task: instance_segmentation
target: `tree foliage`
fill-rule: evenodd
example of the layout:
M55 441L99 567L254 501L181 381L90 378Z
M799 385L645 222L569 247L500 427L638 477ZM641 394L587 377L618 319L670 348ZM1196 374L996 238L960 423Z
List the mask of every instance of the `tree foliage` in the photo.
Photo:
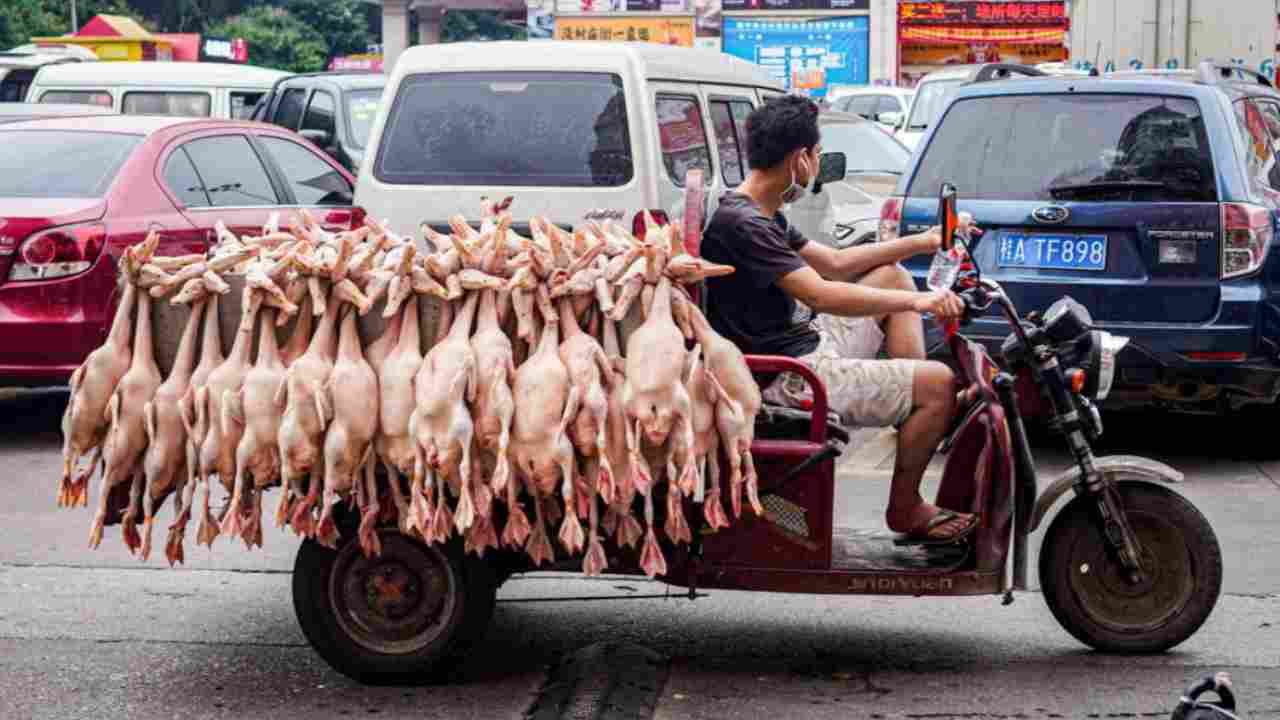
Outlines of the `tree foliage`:
M28 43L32 37L58 36L71 32L70 5L67 0L0 0L0 51ZM77 20L82 25L97 14L125 15L146 24L144 16L124 0L77 0Z
M313 72L323 68L328 56L328 45L318 31L282 8L258 5L208 28L207 35L244 39L248 42L250 64L297 72Z
M453 10L445 13L441 37L443 42L453 42L487 40L525 39L526 33L524 28L515 27L502 21L500 13L493 11L473 11Z
M364 52L371 40L367 17L362 0L288 0L284 6L290 14L318 32L327 43L328 49L326 61L340 55Z

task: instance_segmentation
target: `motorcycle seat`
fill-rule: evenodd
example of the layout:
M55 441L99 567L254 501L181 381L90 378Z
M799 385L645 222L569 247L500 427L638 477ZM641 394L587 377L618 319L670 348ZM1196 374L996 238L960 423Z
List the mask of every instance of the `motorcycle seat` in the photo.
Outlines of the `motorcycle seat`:
M807 438L812 418L812 411L773 404L764 403L755 419L756 438L781 440ZM843 426L839 417L835 412L827 412L827 438L846 446L850 440L849 431Z

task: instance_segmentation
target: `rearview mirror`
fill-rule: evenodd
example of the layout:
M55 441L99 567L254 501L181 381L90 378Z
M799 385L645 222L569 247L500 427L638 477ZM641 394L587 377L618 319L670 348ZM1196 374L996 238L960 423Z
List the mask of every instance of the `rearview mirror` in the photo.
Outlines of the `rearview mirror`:
M902 122L902 113L897 111L885 111L877 114L875 118L877 122L890 127L895 128Z
M822 154L819 159L819 168L815 183L819 185L844 179L847 171L847 158L843 152L828 152Z
M325 149L329 148L332 143L332 134L326 131L313 129L303 129L299 131L300 135L320 148Z
M956 187L949 183L943 183L939 194L938 225L941 229L941 235L942 249L948 251L952 249L956 232L959 226L959 218L956 199L957 192Z

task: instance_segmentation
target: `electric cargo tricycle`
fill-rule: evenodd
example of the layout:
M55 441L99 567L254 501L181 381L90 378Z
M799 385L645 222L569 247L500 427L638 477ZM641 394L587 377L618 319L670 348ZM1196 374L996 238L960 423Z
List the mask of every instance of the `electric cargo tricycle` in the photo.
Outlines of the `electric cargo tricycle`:
M669 571L661 580L695 593L704 589L862 595L935 596L994 595L1011 602L1013 590L1028 590L1028 537L1045 523L1060 497L1072 496L1048 523L1038 558L1040 587L1051 612L1068 632L1096 650L1124 653L1159 653L1188 639L1208 617L1221 593L1222 555L1213 529L1193 504L1167 486L1182 481L1182 473L1161 463L1135 456L1095 456L1091 445L1103 432L1096 402L1105 397L1113 379L1115 354L1124 341L1094 327L1087 310L1068 297L1022 319L1000 287L968 263L955 276L953 287L966 306L964 321L997 308L1012 327L998 361L952 326L947 339L959 380L971 402L960 408L938 451L947 455L935 504L980 516L978 528L961 543L936 548L904 544L886 531L835 526L836 462L850 436L830 412L824 385L808 367L787 357L748 356L749 366L763 380L782 372L799 374L811 386L813 401L809 410L764 406L752 449L765 515L745 513L729 527L712 533L695 525L692 544L665 547ZM358 680L371 683L419 683L444 674L482 637L493 612L497 587L512 574L534 571L523 554L490 552L482 559L463 553L462 543L428 546L389 528L381 533L382 555L369 560L360 553L351 517L336 551L307 540L298 552L293 580L294 607L306 637L331 666ZM1038 476L1024 426L1033 419L1066 441L1075 463L1053 479ZM946 251L958 236L954 192L944 188L939 211ZM638 552L608 546L609 572L640 575ZM545 570L577 570L581 558L567 558ZM701 509L687 507L687 517L702 521Z

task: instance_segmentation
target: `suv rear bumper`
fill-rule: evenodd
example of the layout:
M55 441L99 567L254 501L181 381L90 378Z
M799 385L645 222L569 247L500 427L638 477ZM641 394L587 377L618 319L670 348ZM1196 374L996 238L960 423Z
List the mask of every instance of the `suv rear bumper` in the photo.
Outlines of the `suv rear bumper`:
M1118 372L1113 390L1105 404L1107 408L1156 407L1189 412L1219 412L1245 405L1273 403L1280 394L1280 358L1267 352L1268 344L1258 344L1256 327L1252 325L1203 324L1099 323L1099 328L1116 335L1130 338L1130 342L1117 358ZM961 329L962 334L984 344L997 358L1001 344L1010 331L1004 319L981 318ZM1189 353L1243 353L1243 360L1194 360Z

